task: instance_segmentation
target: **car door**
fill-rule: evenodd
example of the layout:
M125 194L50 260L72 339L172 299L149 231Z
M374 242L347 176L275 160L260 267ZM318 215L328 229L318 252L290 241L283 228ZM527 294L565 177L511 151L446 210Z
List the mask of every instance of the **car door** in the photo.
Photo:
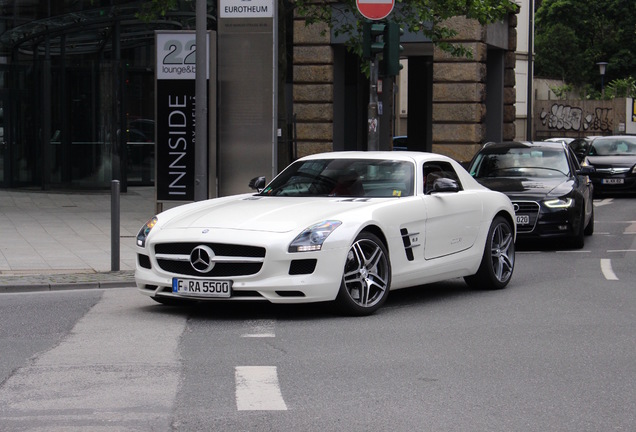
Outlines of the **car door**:
M425 237L424 258L428 260L449 255L463 251L471 247L476 240L481 225L482 213L482 203L480 198L472 192L463 190L458 177L452 165L448 162L441 161L423 163L424 193L423 198L427 213L425 224ZM444 192L435 192L430 184L440 178L454 180L460 188L456 191Z
M583 197L586 215L584 223L588 221L593 211L593 184L588 175L579 174L581 169L578 159L571 149L568 152L568 156L571 168L576 181L576 187L580 192Z

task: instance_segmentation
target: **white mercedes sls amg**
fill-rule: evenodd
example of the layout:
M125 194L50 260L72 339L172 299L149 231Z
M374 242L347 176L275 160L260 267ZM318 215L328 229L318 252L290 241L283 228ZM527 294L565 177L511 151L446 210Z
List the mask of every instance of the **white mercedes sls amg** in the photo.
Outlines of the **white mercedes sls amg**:
M177 304L189 301L243 301L265 300L274 303L293 303L332 301L348 315L366 315L375 312L386 300L390 290L426 284L460 276L472 287L483 289L502 289L510 282L514 270L516 225L513 207L506 195L482 187L454 160L438 154L411 152L336 152L308 156L295 161L268 184L262 176L249 184L257 192L207 200L184 205L163 212L150 219L137 236L136 283L140 291L162 304Z

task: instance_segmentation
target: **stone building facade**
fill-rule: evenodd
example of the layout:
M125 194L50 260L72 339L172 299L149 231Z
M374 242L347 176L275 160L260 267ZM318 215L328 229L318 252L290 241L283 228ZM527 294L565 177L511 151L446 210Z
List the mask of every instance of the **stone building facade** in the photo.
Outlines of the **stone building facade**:
M432 79L432 151L448 155L459 161L468 161L483 143L490 140L487 128L490 124L487 117L488 55L493 52L489 47L489 39L495 30L490 26L482 26L476 21L457 17L448 22L458 33L452 42L464 45L472 51L472 58L454 57L436 47L432 51L433 70ZM333 150L334 92L334 53L328 27L323 24L307 26L301 16L294 19L293 75L293 103L296 120L298 156ZM499 54L503 62L501 77L494 85L500 86L501 102L495 105L495 110L500 110L499 140L512 140L515 136L515 81L516 15L510 14L503 28L505 45Z

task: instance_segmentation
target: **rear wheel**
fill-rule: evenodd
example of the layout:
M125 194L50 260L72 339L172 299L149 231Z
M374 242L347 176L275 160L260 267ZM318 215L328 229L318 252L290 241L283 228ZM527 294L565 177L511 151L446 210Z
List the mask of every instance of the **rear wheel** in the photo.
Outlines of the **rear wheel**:
M490 227L487 238L481 263L479 268L476 274L464 278L467 284L473 288L486 289L502 289L506 287L512 276L514 268L515 258L515 248L512 224L506 219L498 215L493 221Z
M372 314L385 302L390 288L391 278L391 268L387 250L382 241L376 236L367 232L362 232L353 243L347 255L339 293L336 301L342 311L346 314L360 316Z

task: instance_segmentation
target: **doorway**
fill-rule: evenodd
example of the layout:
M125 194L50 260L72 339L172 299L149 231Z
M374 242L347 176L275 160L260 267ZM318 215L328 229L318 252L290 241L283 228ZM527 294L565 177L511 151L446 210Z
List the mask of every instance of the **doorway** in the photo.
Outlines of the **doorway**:
M7 187L8 183L7 177L8 175L8 158L7 154L8 150L8 143L7 130L5 122L5 117L6 97L4 96L4 92L0 92L0 187Z

